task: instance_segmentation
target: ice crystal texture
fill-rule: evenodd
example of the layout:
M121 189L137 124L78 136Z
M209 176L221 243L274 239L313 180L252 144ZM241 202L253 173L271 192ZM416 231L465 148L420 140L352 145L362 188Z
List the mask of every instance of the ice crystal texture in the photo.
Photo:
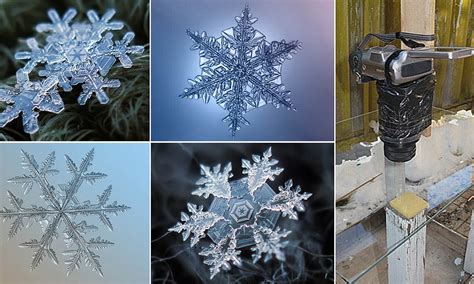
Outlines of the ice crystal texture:
M120 81L106 76L118 60L123 68L132 68L132 61L129 55L143 53L144 46L129 46L134 37L134 32L127 32L121 40L114 41L111 31L122 30L124 23L111 20L116 11L108 10L101 18L93 9L87 12L88 22L72 22L77 13L75 9L69 9L62 18L55 10L51 10L47 13L52 23L43 23L36 26L37 32L46 38L44 46L40 46L40 43L34 38L30 38L26 42L31 51L21 51L15 54L16 60L27 60L25 66L17 71L17 83L15 87L10 89L0 89L0 102L6 103L7 107L0 115L0 128L4 126L22 114L24 131L31 134L39 130L38 117L40 111L59 113L65 108L58 91L71 92L74 85L82 85L82 91L77 100L80 105L84 105L92 96L96 97L99 103L106 104L109 100L105 89L120 87ZM40 78L36 81L30 81L29 77L33 73Z
M124 205L119 205L116 201L112 203L108 202L112 191L112 186L107 187L103 193L97 196L96 203L89 200L80 202L76 196L84 182L93 185L95 181L107 177L102 173L89 171L94 157L94 149L87 153L78 167L69 156L65 155L68 171L71 175L71 179L66 183L55 186L50 183L50 176L59 173L53 168L55 161L55 152L50 153L43 163L39 164L33 155L27 153L22 150L23 166L29 173L12 178L8 182L21 185L26 195L33 191L38 191L40 198L44 200L44 206L35 205L25 206L22 199L9 190L7 193L12 209L4 208L0 211L0 217L3 221L13 220L8 235L9 239L13 238L24 228L36 223L41 225L43 234L39 240L33 239L20 244L20 248L29 248L34 249L33 258L31 265L32 270L38 267L46 256L55 264L59 263L57 254L53 247L53 241L58 238L62 226L64 241L68 249L62 252L65 258L67 275L80 268L80 264L83 263L102 276L102 268L97 251L112 246L113 242L103 239L99 236L88 238L86 234L99 228L80 219L89 216L95 216L112 232L113 227L108 215L112 214L116 215L130 208Z
M192 85L186 89L179 97L194 99L201 99L206 103L210 102L211 96L215 98L217 104L228 111L228 115L222 121L228 124L229 129L233 136L243 125L249 125L249 121L243 116L249 111L270 104L277 108L284 107L290 110L295 109L290 100L290 93L281 82L281 69L284 61L291 58L301 46L301 42L295 41L286 42L285 40L268 42L263 34L253 27L258 18L252 17L248 5L243 9L242 16L234 17L238 25L222 32L222 36L217 38L209 36L204 32L200 33L186 30L193 43L191 50L199 50L201 74L188 82Z
M274 256L281 261L285 261L284 249L289 241L282 240L292 232L275 227L280 215L298 220L297 211L305 211L303 202L313 194L303 193L298 185L293 191L293 184L291 180L287 181L284 187L280 187L277 195L267 183L274 180L275 176L281 173L284 169L276 167L278 161L272 158L271 148L268 148L262 156L256 155L251 156L254 163L247 160L242 160L243 173L247 176L239 180L229 181L232 176L230 163L222 169L220 164L212 168L201 165L201 174L204 176L195 183L200 187L191 193L206 198L212 195L213 199L208 211L204 211L203 207L188 203L189 214L181 212L181 221L168 230L173 232L182 233L184 242L192 235L190 246L194 246L201 240L207 236L214 242L198 253L207 257L203 262L210 266L210 279L222 270L230 270L232 264L239 266L241 264L240 249L251 246L253 253L253 261L257 262L264 254L264 262L268 261Z

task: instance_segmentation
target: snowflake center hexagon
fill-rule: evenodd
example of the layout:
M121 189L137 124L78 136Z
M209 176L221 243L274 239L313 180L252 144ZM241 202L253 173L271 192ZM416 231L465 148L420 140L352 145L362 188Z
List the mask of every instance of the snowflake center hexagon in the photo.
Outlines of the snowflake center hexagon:
M235 221L239 223L247 221L251 218L254 211L253 206L246 200L235 203L231 209L230 215Z

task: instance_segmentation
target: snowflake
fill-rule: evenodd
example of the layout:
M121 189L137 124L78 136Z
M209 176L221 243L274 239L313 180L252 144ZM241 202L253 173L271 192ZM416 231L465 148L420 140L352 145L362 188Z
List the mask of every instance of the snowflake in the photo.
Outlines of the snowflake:
M129 46L134 37L134 32L127 32L122 40L112 41L113 36L110 31L121 30L125 24L121 22L111 20L116 11L108 10L100 19L97 13L91 10L86 13L90 23L72 22L77 13L75 9L69 9L62 18L55 10L51 10L47 13L52 22L36 25L36 31L46 37L46 43L42 48L36 39L30 38L26 42L31 51L22 51L15 54L16 60L27 60L26 65L17 72L17 83L14 89L0 89L0 102L7 103L7 109L0 114L0 127L2 127L22 114L24 131L31 134L37 132L39 128L37 118L40 111L59 113L65 108L58 91L60 87L64 93L72 91L74 85L82 85L82 91L78 98L78 103L83 106L94 94L100 104L107 104L109 99L104 89L120 87L120 81L106 77L111 69L118 60L123 68L132 68L132 61L128 55L144 53L144 46ZM39 81L30 81L29 76L36 68L38 77L43 78ZM40 70L39 66L43 66Z
M7 192L12 209L3 208L0 212L0 216L4 221L13 219L8 235L9 239L15 237L20 230L34 223L39 223L44 231L40 240L34 239L20 244L20 248L31 248L35 250L31 266L32 270L38 267L46 255L53 263L58 264L58 257L52 246L54 240L58 238L61 222L64 226L64 240L68 250L63 252L68 275L73 271L80 268L80 264L84 262L86 266L91 266L92 270L102 276L102 267L99 261L99 255L94 251L112 246L113 243L100 237L86 239L86 234L90 231L99 229L93 225L88 225L86 221L76 221L78 217L95 216L110 230L114 230L112 224L107 214L112 214L116 215L130 208L124 205L118 205L117 202L108 203L112 189L110 185L102 194L97 196L97 203L92 203L88 200L80 203L76 195L84 181L91 185L97 180L106 177L104 173L88 172L94 157L94 149L87 153L78 167L69 156L65 155L68 170L71 174L71 180L65 184L60 184L56 187L50 183L49 176L59 173L53 168L55 161L55 152L50 153L40 166L34 156L22 151L23 166L30 173L12 178L8 182L22 185L26 196L36 185L40 192L40 197L46 202L45 206L32 205L28 207L23 206L23 200L15 195L11 191Z
M272 159L271 147L262 156L256 155L251 156L255 163L242 159L243 174L247 177L232 181L227 180L232 177L230 162L221 172L221 165L212 168L201 165L201 174L204 176L195 183L200 187L191 193L206 198L213 194L213 199L208 211L204 211L203 207L188 203L188 210L191 214L181 213L181 221L168 230L173 232L182 233L184 242L192 234L191 247L195 246L200 240L208 236L214 243L202 250L199 254L207 257L203 262L210 266L211 279L222 270L229 270L232 263L237 266L241 265L240 249L251 246L253 253L253 261L257 262L265 254L264 261L271 259L273 255L280 261L285 261L285 256L283 250L289 242L282 240L292 232L286 230L280 231L280 227L274 228L281 214L297 221L297 211L304 211L303 201L308 199L312 194L308 193L301 193L299 185L292 191L292 180L287 181L284 187L279 187L280 191L277 195L266 182L274 180L275 176L280 174L284 169L275 166L279 161Z
M286 42L285 40L268 42L263 34L253 27L258 18L253 18L247 5L240 16L235 18L237 26L224 30L220 38L210 37L205 33L186 31L194 43L190 50L200 50L200 66L203 72L190 81L191 87L185 89L179 97L195 99L202 99L205 103L209 102L211 97L215 98L218 105L229 112L222 122L229 123L229 129L233 136L244 125L249 125L249 121L244 118L244 114L253 109L261 107L267 104L271 104L277 108L283 106L290 110L296 110L290 100L290 93L281 82L281 70L283 62L287 59L291 59L298 49L301 49L301 43L297 41Z

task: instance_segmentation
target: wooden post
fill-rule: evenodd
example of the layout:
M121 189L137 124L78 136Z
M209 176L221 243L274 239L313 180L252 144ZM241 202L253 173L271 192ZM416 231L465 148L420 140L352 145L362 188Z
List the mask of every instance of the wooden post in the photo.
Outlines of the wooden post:
M388 256L388 274L389 284L405 283L410 284L423 284L424 280L426 239L426 227L423 228L407 240ZM390 202L386 209L387 248L391 248L395 244L410 234L426 221L426 210L428 207L428 203L413 193L406 192L401 195Z
M465 258L464 263L464 270L469 273L474 275L474 209L471 216L470 230L469 234L468 241Z
M434 0L412 1L414 0L401 0L401 30L404 32L408 32L424 34L435 34L435 11L436 1ZM431 125L424 130L422 131L422 135L426 137L431 137ZM434 41L430 42L423 43L427 46L434 46ZM402 44L405 49L407 47Z

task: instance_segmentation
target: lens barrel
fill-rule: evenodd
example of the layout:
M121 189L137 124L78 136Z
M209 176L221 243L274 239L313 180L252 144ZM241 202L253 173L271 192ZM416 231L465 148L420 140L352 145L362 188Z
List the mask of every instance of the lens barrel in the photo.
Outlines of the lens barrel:
M435 86L435 76L431 74L414 81L400 85L393 85L385 81L377 81L377 89L379 96L378 100L379 110L379 132L381 140L384 142L384 152L386 157L390 160L396 162L406 162L412 159L416 153L416 142L419 141L422 131L431 125L432 117L432 105Z

